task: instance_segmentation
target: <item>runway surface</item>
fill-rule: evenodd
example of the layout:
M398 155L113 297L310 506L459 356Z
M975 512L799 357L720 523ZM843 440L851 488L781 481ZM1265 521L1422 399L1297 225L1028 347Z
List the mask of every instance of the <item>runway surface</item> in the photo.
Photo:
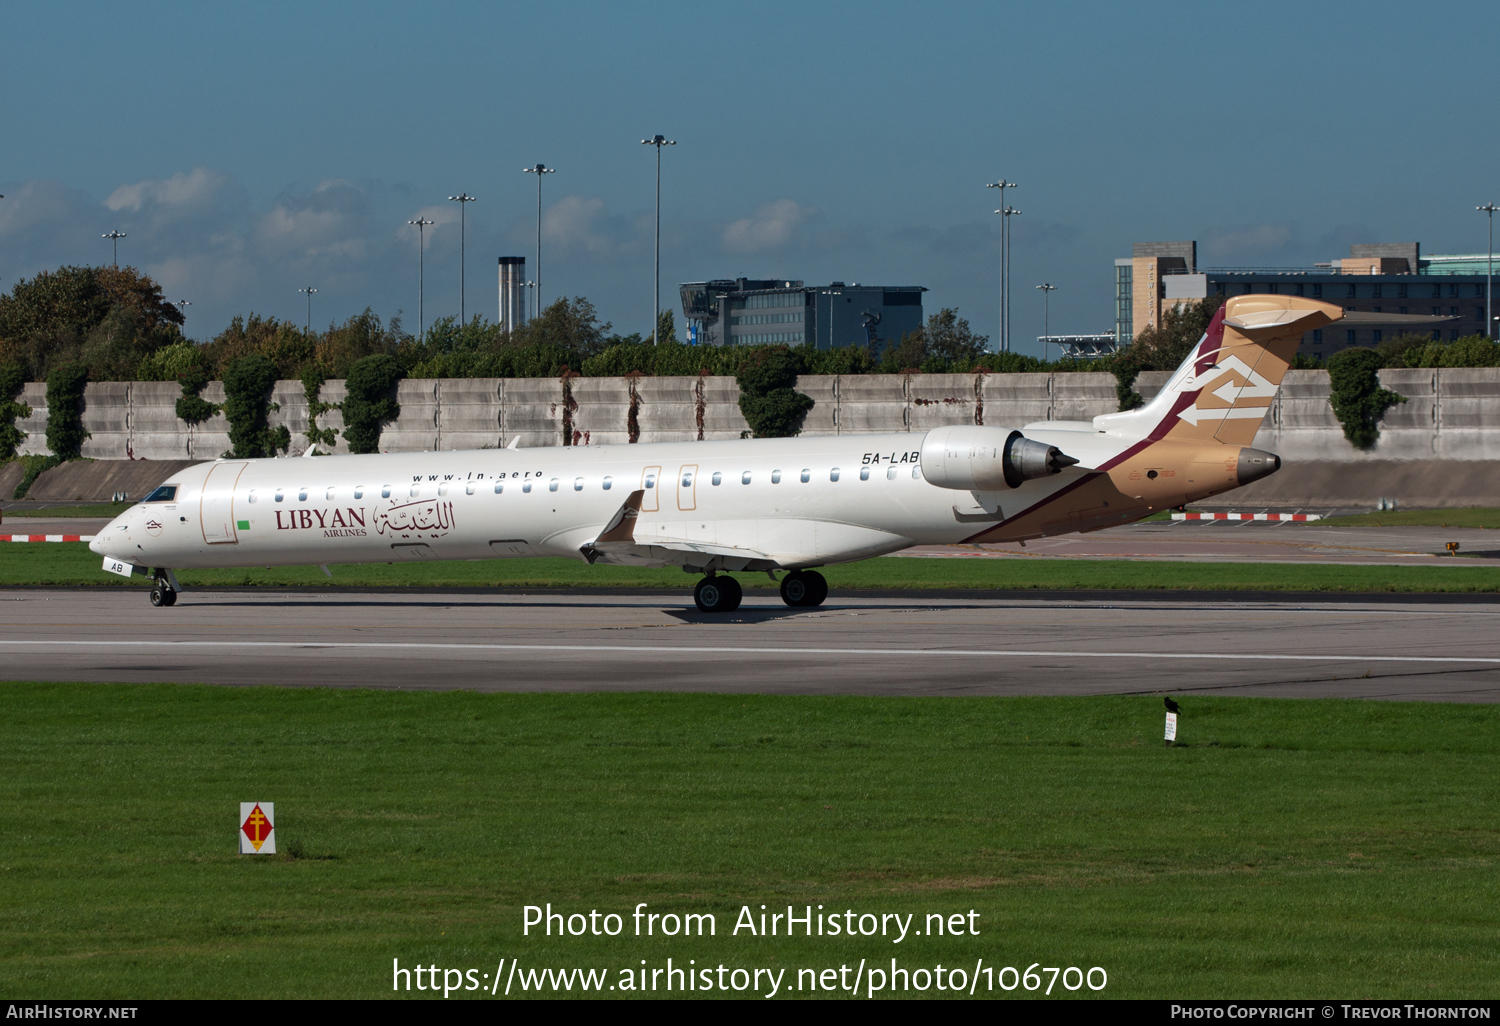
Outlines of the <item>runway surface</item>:
M0 663L11 680L159 681L419 689L538 690L655 690L826 694L979 695L1153 693L1369 698L1471 702L1500 701L1500 604L1477 601L1387 601L1261 600L1209 594L1118 600L1036 595L986 600L949 595L923 599L832 596L822 608L800 611L754 593L734 615L701 615L684 592L631 594L206 590L184 592L175 608L153 608L141 590L76 589L0 591Z
M1500 531L1430 527L1336 527L1297 523L1160 521L1124 526L1086 534L1067 535L1013 544L977 546L918 546L904 551L901 555L984 558L1054 558L1204 562L1438 565L1492 568L1500 557ZM1456 558L1447 554L1446 543L1458 542L1460 555Z

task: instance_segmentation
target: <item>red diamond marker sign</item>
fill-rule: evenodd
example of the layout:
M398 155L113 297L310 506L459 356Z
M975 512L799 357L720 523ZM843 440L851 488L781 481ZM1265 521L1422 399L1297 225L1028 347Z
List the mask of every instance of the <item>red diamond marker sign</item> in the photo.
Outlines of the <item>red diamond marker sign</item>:
M274 803L240 803L240 840L239 853L244 854L275 854L274 821Z

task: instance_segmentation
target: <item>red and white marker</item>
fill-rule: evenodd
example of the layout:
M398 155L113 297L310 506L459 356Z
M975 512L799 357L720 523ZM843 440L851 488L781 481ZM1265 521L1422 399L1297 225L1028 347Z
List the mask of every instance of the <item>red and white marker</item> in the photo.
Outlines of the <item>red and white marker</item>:
M96 536L90 535L58 534L0 534L0 542L15 542L19 543L36 542L92 542Z
M1298 522L1316 521L1322 519L1322 515L1297 513L1288 514L1276 513L1206 513L1188 512L1186 513L1173 513L1170 519L1192 521L1253 521Z

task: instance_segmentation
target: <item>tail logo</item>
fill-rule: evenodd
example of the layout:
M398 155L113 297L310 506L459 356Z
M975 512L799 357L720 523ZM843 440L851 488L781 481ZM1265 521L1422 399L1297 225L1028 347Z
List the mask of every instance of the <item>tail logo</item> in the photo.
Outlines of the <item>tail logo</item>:
M1197 402L1178 412L1176 416L1194 426L1201 422L1234 419L1258 419L1263 417L1278 387L1241 360L1238 356L1230 355L1210 369L1224 372L1199 390L1199 401L1207 393L1229 405L1222 407L1204 409ZM1266 399L1266 405L1235 406L1244 399Z

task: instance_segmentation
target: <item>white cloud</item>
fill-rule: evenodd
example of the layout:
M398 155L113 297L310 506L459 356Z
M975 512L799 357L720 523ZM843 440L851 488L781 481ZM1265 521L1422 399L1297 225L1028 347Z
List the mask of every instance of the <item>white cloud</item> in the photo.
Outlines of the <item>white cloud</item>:
M145 205L178 210L199 210L210 205L234 186L228 174L197 166L189 174L180 172L167 179L154 179L118 186L105 201L105 206L112 211L139 212Z
M597 227L596 223L603 213L605 205L603 199L573 195L564 197L544 210L542 222L543 235L545 239L566 248L580 247L590 252L603 252L612 248L611 238Z
M337 256L359 258L368 253L369 243L364 231L369 215L370 202L362 189L344 180L328 180L319 184L312 192L286 197L259 219L256 229L257 239L263 249L273 255L302 257Z
M1283 249L1290 242L1292 234L1289 228L1283 225L1266 224L1253 227L1230 229L1210 234L1204 246L1205 254L1216 257L1273 253Z
M785 246L791 239L795 228L819 215L818 209L802 206L789 198L761 204L753 218L737 220L726 227L722 234L723 246L731 252L748 253Z

